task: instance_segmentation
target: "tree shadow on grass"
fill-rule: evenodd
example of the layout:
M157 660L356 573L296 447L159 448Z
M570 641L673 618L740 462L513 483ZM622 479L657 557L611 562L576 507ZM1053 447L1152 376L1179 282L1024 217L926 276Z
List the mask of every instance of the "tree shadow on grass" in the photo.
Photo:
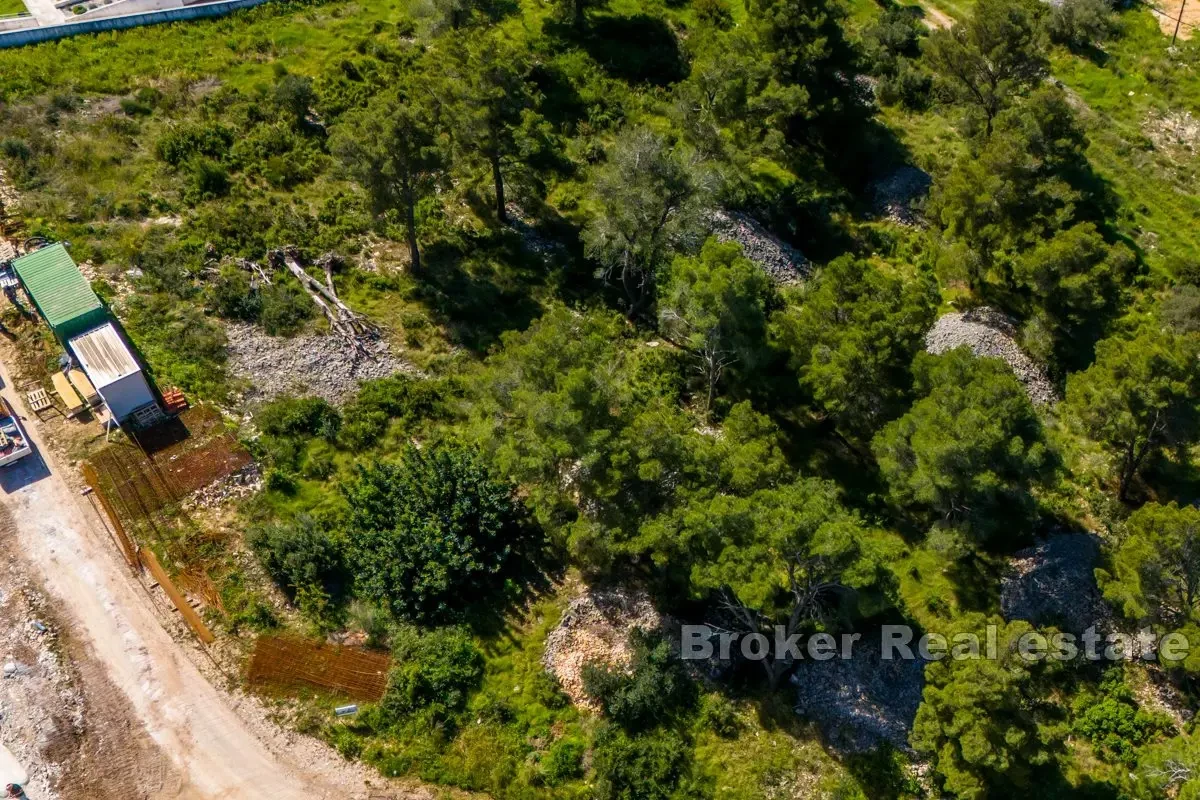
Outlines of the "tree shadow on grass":
M531 539L511 559L508 567L494 586L483 588L478 599L465 609L463 619L476 635L488 640L503 636L513 640L512 619L523 617L533 601L551 591L555 585L563 580L564 569L561 560L553 557L546 536L532 524L530 528Z
M678 39L663 19L643 14L631 16L602 15L596 14L583 32L566 23L548 22L544 28L551 37L580 45L600 64L610 76L634 84L647 84L657 86L668 86L685 78L688 71L687 63L680 51Z
M518 236L501 234L470 242L462 246L440 243L426 248L424 270L414 294L438 323L446 327L452 341L481 355L507 330L523 330L542 312L542 306L534 296L537 289L545 280L546 265L523 248Z
M1007 560L997 556L985 555L973 552L954 561L946 570L946 574L953 585L960 610L968 612L993 613L1000 608L1001 577L1007 565Z

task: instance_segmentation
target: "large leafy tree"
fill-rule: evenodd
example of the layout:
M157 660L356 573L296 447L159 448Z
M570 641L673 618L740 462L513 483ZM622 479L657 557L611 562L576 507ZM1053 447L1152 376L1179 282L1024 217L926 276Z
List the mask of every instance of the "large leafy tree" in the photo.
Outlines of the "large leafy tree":
M926 63L935 74L938 87L951 101L967 109L972 122L981 122L986 135L990 136L997 116L1011 101L1013 97L1038 84L1047 73L1048 64L1045 55L1044 35L1039 20L1044 11L1036 0L997 0L978 4L968 18L949 29L934 31L926 41L924 49Z
M330 149L342 159L350 172L366 190L376 213L383 214L394 211L400 215L406 234L412 272L421 272L421 256L418 243L416 212L419 201L432 193L436 179L444 165L443 148L438 146L435 110L427 97L413 87L404 86L377 95L367 107L345 115L333 131Z
M1096 574L1106 597L1134 620L1179 625L1200 620L1200 510L1192 506L1164 505L1150 503L1133 513L1126 523L1121 537L1111 556L1111 572L1101 570Z
M707 179L699 164L676 146L671 146L665 138L645 127L624 130L608 152L608 162L595 173L591 189L595 212L582 234L587 254L601 263L606 278L619 281L626 294L631 315L638 315L653 295L653 286L657 271L668 261L674 251L689 249L698 244L701 227L700 213L706 200Z
M1014 792L1033 789L1033 770L1049 762L1066 732L1055 720L1050 696L1050 678L1062 665L1051 659L1033 663L1021 657L1016 649L1019 638L1033 629L1024 621L1005 623L998 618L975 617L964 618L963 630L974 630L981 645L980 658L945 658L928 664L925 673L926 685L909 740L915 749L930 759L945 792L963 800L975 800L995 796L1014 796ZM986 625L996 626L997 659L982 651Z
M1149 456L1169 445L1183 447L1193 442L1200 427L1200 345L1196 338L1152 329L1145 329L1132 338L1109 338L1097 343L1095 363L1085 371L1070 375L1067 384L1067 411L1087 435L1107 449L1116 465L1120 499L1127 499L1130 487Z
M948 239L966 243L984 270L996 266L1003 269L1005 261L997 255L1034 245L1079 218L1082 200L1085 206L1095 201L1082 190L1089 170L1084 152L1087 142L1083 129L1060 89L1039 90L1020 106L1004 111L995 121L995 133L986 140L972 144L970 150L957 160L947 176L935 183L931 196L930 213L940 222ZM988 275L968 270L967 276L978 289ZM1012 281L1003 271L992 279L1005 287Z
M935 314L937 303L936 285L930 276L921 275L915 280L904 280L861 260L844 255L827 265L787 308L773 317L775 336L787 350L805 388L844 431L868 438L881 424L900 414L911 385L910 365Z
M526 52L496 32L485 35L459 38L450 45L448 59L442 63L447 99L447 125L458 150L468 157L481 159L491 173L497 217L501 223L507 223L505 172L526 160L539 150L545 138L543 131L544 122L537 112L538 96L528 80L530 65Z
M914 363L915 393L919 398L905 415L884 427L871 443L894 502L931 512L943 523L962 526L981 539L1014 527L1013 522L1027 517L1034 509L1029 489L1045 475L1052 462L1039 420L1027 395L1006 364L997 359L977 358L965 346L937 356L920 352Z
M693 547L707 556L697 559L692 571L693 591L712 594L726 613L726 622L747 633L771 633L774 625L782 625L789 635L812 625L833 623L855 590L876 583L879 565L863 541L865 529L861 520L841 504L836 485L816 479L803 479L745 497L718 495L702 508L693 509L690 535L696 538ZM785 654L774 653L762 663L772 689L792 665Z
M511 485L495 479L474 452L455 446L437 446L424 449L408 448L398 463L378 462L360 469L342 489L348 505L346 528L349 555L359 596L388 607L397 618L425 621L451 618L494 586L516 552L520 553L531 539L522 508Z
M693 360L706 394L705 421L709 420L718 386L728 368L746 374L757 366L766 345L766 307L772 286L761 269L743 256L737 243L722 244L711 238L697 257L677 256L668 269L660 292L659 311L660 326L664 333L689 353Z

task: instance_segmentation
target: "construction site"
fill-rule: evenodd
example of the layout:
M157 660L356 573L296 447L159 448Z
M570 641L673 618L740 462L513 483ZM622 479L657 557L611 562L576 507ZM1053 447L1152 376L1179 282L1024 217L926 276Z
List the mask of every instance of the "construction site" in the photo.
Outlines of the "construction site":
M313 739L299 739L273 722L270 708L237 688L245 681L268 692L307 687L326 693L334 704L381 697L390 658L355 648L271 636L251 643L219 641L207 620L222 613L222 600L197 555L213 540L212 523L192 518L260 483L255 462L216 407L192 404L178 388L158 386L118 321L92 289L65 244L3 236L0 240L0 285L5 290L0 325L0 390L7 415L0 415L0 532L6 545L5 580L0 589L0 640L4 645L0 705L0 789L31 798L391 798L428 796L406 785L386 785ZM310 278L313 295L329 297L323 305L349 342L374 336L325 286ZM279 254L281 267L300 270L288 254ZM4 204L0 197L0 234L5 233Z

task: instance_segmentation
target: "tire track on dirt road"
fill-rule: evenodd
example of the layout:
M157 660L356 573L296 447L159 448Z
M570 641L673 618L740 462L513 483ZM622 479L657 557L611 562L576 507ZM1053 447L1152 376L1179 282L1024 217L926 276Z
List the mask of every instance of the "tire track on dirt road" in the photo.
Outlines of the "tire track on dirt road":
M272 739L273 751L233 709L225 696L210 684L163 627L149 597L131 576L94 512L64 478L54 454L46 449L36 425L10 388L6 369L0 365L3 395L23 417L36 453L0 471L0 501L13 520L10 541L47 591L57 613L85 652L80 670L85 691L99 692L101 706L114 700L104 694L107 680L129 704L131 715L164 759L166 768L156 762L154 752L135 752L126 763L109 748L110 766L142 772L157 786L144 792L136 789L138 775L127 775L124 798L159 797L183 800L260 800L306 800L365 797L371 793L364 780L365 769L351 768L339 759L314 757L314 748ZM257 719L258 727L271 724Z

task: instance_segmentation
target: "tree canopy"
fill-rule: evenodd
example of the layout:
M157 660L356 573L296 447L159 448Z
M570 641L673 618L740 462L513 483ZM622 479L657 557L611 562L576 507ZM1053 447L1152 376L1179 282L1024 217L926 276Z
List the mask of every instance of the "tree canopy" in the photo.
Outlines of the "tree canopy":
M913 365L916 400L907 413L883 428L871 443L894 503L930 512L929 520L962 527L983 540L1003 531L1013 536L1015 524L1029 519L1034 507L1030 491L1053 467L1053 457L1044 440L1041 424L1025 391L1005 363L997 359L979 358L963 347L939 356L919 353Z
M1113 337L1097 343L1095 363L1087 369L1068 376L1066 397L1068 412L1086 434L1106 449L1115 465L1120 499L1126 499L1134 480L1149 457L1169 445L1184 446L1194 438L1200 424L1200 366L1197 362L1198 344L1195 338L1152 329L1144 329L1131 338Z
M424 449L408 448L398 463L378 462L358 469L354 478L343 489L348 508L346 523L348 553L360 595L390 609L397 618L422 621L445 620L488 598L513 553L521 551L530 539L522 507L514 497L513 487L494 478L475 454L459 447L444 445Z

